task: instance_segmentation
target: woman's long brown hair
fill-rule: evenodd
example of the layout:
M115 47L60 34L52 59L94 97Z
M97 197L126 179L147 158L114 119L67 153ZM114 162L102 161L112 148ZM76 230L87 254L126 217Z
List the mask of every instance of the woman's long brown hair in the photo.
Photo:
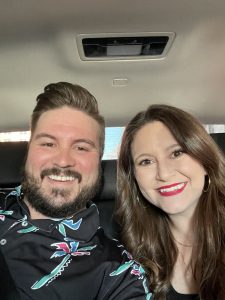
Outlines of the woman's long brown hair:
M192 262L193 275L198 283L200 299L209 300L216 299L221 300L225 299L225 174L225 161L224 156L216 144L198 120L188 113L180 109L166 105L152 105L145 111L138 113L127 126L123 135L118 162L118 183L117 218L122 230L122 240L135 259L141 262L148 275L150 287L155 295L155 299L165 299L170 284L172 273L177 257L178 251L173 239L170 227L170 221L167 214L147 201L141 194L134 176L134 165L131 152L132 143L136 134L145 124L155 121L160 121L167 127L185 152L202 164L206 171L211 181L207 191L202 193L195 214L195 244Z

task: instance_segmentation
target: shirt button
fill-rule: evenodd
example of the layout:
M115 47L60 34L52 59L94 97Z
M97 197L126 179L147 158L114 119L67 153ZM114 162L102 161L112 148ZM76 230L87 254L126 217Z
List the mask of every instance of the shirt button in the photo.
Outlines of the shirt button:
M6 239L1 239L0 242L1 245L5 245L7 243Z

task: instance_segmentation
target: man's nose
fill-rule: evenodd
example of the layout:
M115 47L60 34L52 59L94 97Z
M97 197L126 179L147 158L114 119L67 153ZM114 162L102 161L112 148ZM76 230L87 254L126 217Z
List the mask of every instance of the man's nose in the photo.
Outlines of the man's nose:
M75 160L76 162L74 155L72 155L71 150L72 149L64 148L60 148L54 158L54 162L53 163L59 167L63 168L72 167L75 165Z

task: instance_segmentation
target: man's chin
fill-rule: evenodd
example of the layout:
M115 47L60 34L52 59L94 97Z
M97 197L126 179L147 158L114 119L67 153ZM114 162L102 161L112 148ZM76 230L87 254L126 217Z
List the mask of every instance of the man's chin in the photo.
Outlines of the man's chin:
M62 201L53 201L55 202L50 204L45 202L43 202L38 204L33 202L33 203L28 202L32 207L35 210L41 214L46 217L53 218L67 218L72 216L86 207L86 202L80 203L71 201L66 203Z
M38 191L33 190L29 190L27 196L27 200L32 207L38 212L47 217L52 218L65 218L70 217L76 213L84 209L88 200L90 200L90 195L82 192L77 195L67 191L68 190L57 190L59 189L47 193L43 193L43 194Z

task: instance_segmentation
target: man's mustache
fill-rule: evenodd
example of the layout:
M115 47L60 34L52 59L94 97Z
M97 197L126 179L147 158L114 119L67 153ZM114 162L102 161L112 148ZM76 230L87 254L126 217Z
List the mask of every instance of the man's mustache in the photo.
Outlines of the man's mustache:
M46 169L42 171L40 175L42 180L45 176L55 175L58 176L67 176L72 177L78 179L78 183L80 183L82 179L82 175L79 172L71 170L66 170L58 168L52 168L50 169Z

